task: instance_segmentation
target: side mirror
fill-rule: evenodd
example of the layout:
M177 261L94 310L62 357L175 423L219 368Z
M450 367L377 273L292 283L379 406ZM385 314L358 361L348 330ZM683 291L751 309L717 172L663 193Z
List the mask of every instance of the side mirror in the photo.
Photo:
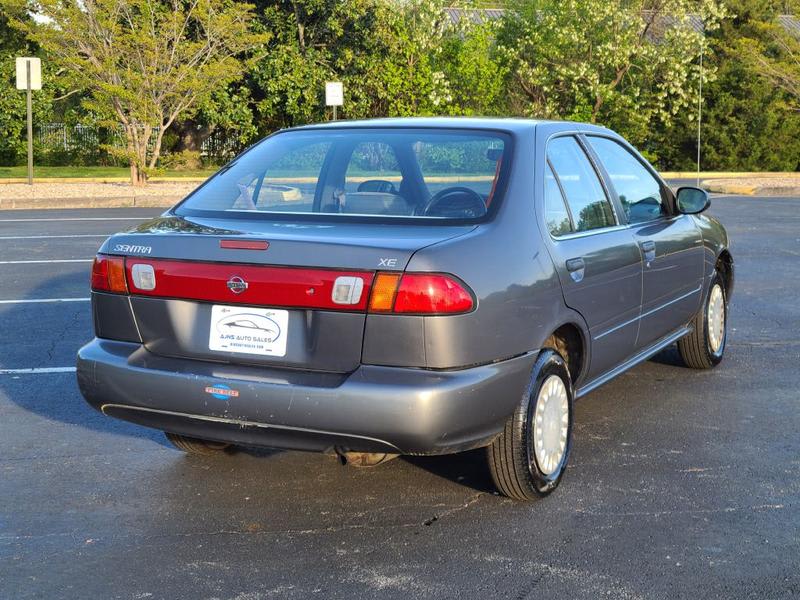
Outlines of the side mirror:
M686 186L679 188L676 195L677 199L677 207L679 212L683 214L697 214L706 210L710 205L710 198L708 194L705 190L699 188Z

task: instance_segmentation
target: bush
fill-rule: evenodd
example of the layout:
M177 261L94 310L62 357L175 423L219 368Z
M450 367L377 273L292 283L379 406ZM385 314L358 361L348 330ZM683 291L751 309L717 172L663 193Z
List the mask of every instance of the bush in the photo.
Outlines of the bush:
M162 157L160 161L160 166L166 169L177 171L184 171L199 170L204 166L201 157L200 152L189 150L182 151L169 154Z

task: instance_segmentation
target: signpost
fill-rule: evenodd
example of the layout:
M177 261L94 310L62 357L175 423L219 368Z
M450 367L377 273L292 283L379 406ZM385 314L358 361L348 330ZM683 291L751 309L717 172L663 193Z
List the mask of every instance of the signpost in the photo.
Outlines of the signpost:
M333 120L337 120L337 107L343 105L343 82L326 82L325 88L326 102L326 106L333 106Z
M16 88L19 90L26 90L27 94L27 130L28 152L28 184L33 185L33 166L32 111L32 90L41 90L41 62L39 58L31 57L16 57Z

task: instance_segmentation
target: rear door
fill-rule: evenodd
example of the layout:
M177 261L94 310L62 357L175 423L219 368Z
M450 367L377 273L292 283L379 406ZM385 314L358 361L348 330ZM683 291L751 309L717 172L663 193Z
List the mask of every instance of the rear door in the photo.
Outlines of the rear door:
M701 235L692 218L686 215L677 214L673 206L672 193L645 162L628 147L619 141L605 136L587 135L586 140L598 159L609 181L609 187L618 198L643 257L642 311L637 338L637 346L646 347L686 324L699 308L704 261Z
M545 223L549 236L549 247L559 275L566 304L580 313L587 323L591 337L591 358L588 376L591 379L611 369L634 352L640 306L642 278L641 254L629 230L620 224L606 189L577 137L568 135L551 138L547 145L545 173Z

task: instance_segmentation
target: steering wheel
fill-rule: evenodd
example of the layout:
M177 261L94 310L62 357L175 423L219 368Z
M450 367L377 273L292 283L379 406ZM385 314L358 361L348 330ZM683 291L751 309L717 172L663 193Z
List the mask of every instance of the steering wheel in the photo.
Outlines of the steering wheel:
M480 217L486 214L486 206L484 198L472 188L456 186L443 189L434 194L418 214L426 216L431 216L457 218L473 218Z

